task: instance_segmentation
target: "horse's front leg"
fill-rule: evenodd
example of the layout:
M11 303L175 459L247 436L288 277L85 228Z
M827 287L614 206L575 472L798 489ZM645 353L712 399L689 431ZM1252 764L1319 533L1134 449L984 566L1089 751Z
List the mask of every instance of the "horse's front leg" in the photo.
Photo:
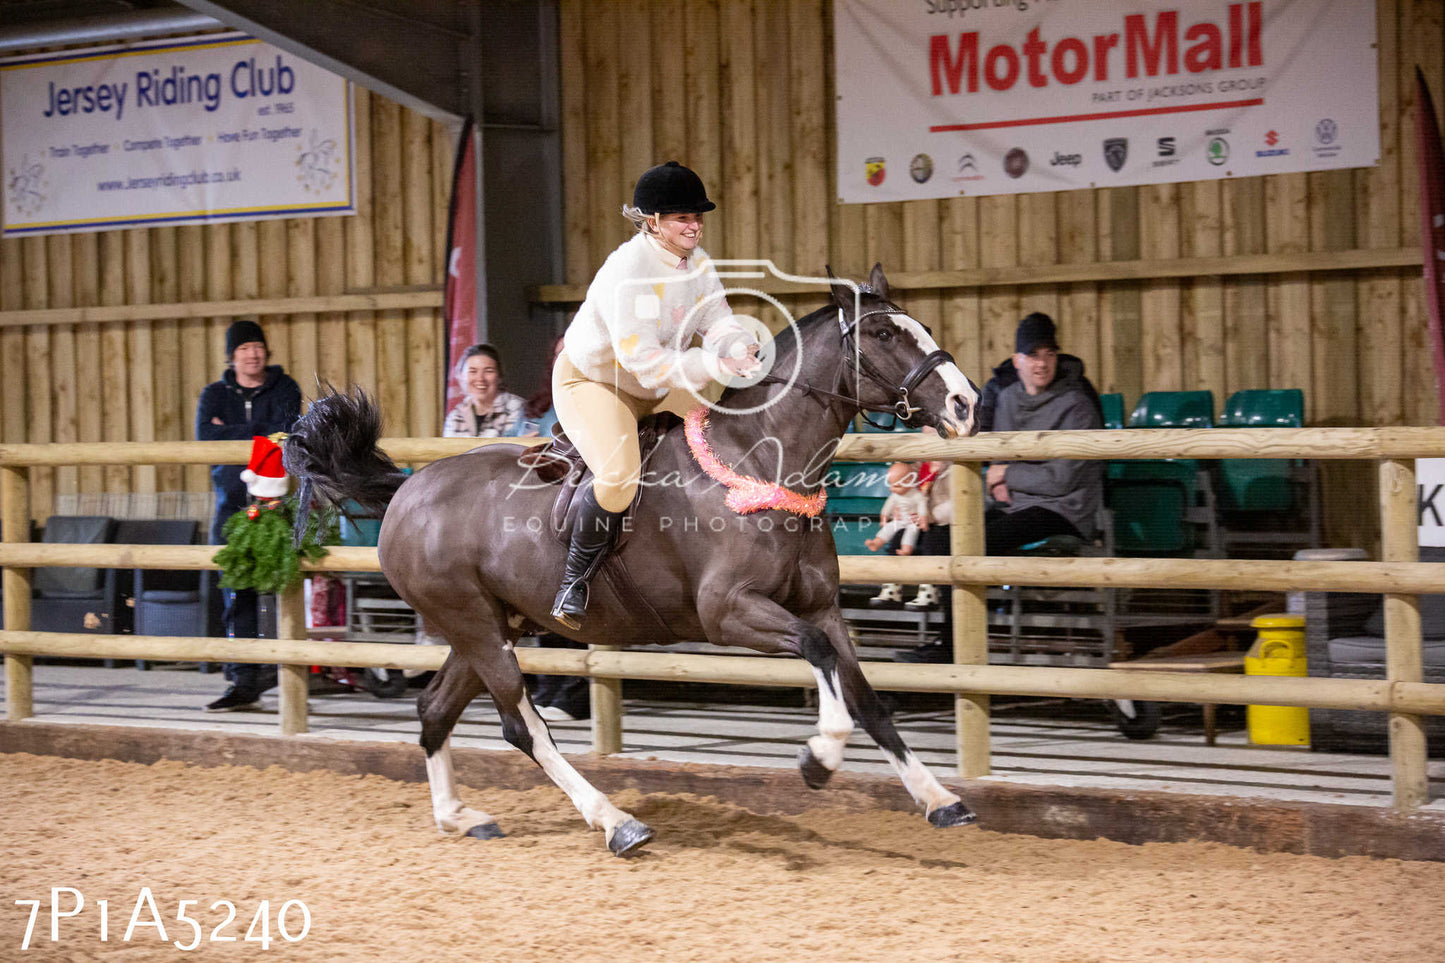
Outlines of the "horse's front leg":
M829 642L833 655L832 665L835 679L841 682L846 714L850 709L884 754L910 794L925 810L929 823L940 828L972 824L977 816L964 804L959 796L946 789L906 745L894 726L890 713L864 676L840 610L834 607L824 613L815 626ZM823 700L820 686L820 707Z
M766 596L752 591L738 591L712 605L701 604L699 611L710 640L721 645L743 646L769 654L787 653L802 657L812 669L819 694L818 734L810 738L799 754L798 765L805 782L813 789L822 788L842 763L846 744L853 729L853 722L845 701L839 675L836 649L826 632L818 626L791 613Z

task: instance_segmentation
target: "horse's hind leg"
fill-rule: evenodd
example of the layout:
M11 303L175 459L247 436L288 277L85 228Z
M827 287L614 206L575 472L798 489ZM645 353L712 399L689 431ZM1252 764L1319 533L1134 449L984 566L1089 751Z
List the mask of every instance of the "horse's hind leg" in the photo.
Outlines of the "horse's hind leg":
M484 688L480 679L467 663L454 652L448 658L418 699L418 712L422 725L421 743L426 753L426 765L435 822L441 833L487 839L504 835L490 815L464 806L457 793L450 751L449 736L464 709Z
M936 827L942 828L972 824L977 817L962 801L958 795L946 789L905 744L895 728L889 712L863 674L840 612L835 609L826 614L819 625L832 643L835 654L836 678L841 681L844 698L862 726L876 742L912 797L924 807L929 822Z
M515 654L503 635L504 621L500 606L493 600L479 598L478 605L454 608L434 621L454 647L448 662L461 657L490 693L502 721L504 738L535 761L555 784L566 793L591 828L604 830L609 849L617 855L630 855L653 837L652 829L611 804L607 797L585 780L557 749L546 723L533 708Z

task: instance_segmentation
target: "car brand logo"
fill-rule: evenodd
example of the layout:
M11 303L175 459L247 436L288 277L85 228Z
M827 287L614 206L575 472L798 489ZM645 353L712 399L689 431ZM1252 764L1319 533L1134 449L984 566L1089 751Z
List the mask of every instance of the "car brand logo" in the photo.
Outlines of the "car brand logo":
M1215 136L1210 139L1206 146L1206 157L1209 163L1214 166L1220 166L1227 162L1230 154L1230 149L1228 143L1223 137Z
M956 182L974 181L984 179L984 175L979 171L975 155L971 153L965 153L958 159L957 172L952 179Z
M886 175L886 160L882 157L873 157L865 160L865 172L867 183L875 187L882 184Z
M1082 155L1077 153L1071 154L1065 154L1056 151L1049 162L1050 166L1080 166L1082 163Z
M1109 169L1116 172L1120 171L1126 162L1128 150L1128 138L1108 138L1103 143L1104 158Z
M1015 147L1006 154L1004 160L1004 168L1009 177L1016 179L1022 177L1029 167L1029 156L1023 149Z
M919 153L912 158L909 168L910 175L915 182L921 184L927 182L932 176L934 170L933 159L926 153Z
M1176 140L1173 136L1158 138L1157 143L1158 156L1163 157L1173 157L1176 152Z
M1319 121L1315 127L1315 136L1318 143L1324 146L1332 145L1338 137L1338 128L1336 122L1327 118Z

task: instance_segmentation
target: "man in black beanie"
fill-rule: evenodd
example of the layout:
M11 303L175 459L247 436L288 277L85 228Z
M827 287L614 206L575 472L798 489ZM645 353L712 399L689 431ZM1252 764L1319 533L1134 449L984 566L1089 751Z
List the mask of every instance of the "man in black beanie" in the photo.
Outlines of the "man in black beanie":
M225 340L227 367L221 379L208 385L201 394L196 421L197 440L250 440L253 436L288 431L300 413L301 393L296 381L286 375L280 365L269 365L269 352L263 330L254 318L239 318L227 329ZM226 679L232 684L226 693L206 706L207 712L257 708L260 695L277 684L276 667L238 663L223 666ZM210 544L223 544L222 528L230 516L246 507L249 495L241 478L242 465L215 465L210 471L217 502L210 532ZM229 638L255 638L258 634L258 596L252 590L224 590L225 604L223 619Z

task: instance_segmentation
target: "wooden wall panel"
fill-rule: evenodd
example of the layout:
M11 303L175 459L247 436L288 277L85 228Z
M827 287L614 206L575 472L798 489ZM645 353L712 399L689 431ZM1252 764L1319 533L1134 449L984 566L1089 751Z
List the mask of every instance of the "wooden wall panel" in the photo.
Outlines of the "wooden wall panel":
M1381 154L1379 166L1353 171L995 198L960 197L912 204L838 205L836 199L832 5L824 0L706 0L681 7L659 0L598 4L559 0L558 15L566 278L582 285L630 231L618 212L645 166L674 158L700 171L719 204L703 243L716 258L771 258L785 270L810 274L829 264L841 274L861 278L875 260L894 272L1313 251L1388 250L1417 245L1413 71L1418 63L1445 108L1444 0L1378 0ZM1311 424L1431 424L1435 417L1418 270L1383 268L1364 271L957 289L901 297L978 382L1011 353L1016 320L1031 309L1056 316L1065 348L1081 357L1100 391L1122 391L1131 406L1145 389L1208 388L1221 405L1229 392L1247 387L1304 387ZM357 216L169 228L0 242L0 308L186 301L371 290L440 282L453 142L446 128L411 115L382 96L353 90ZM223 331L233 318L0 328L0 363L5 371L0 438L10 441L190 438L198 391L222 372ZM393 433L435 432L445 334L436 310L262 318L278 361L311 393L315 374L379 394ZM207 487L207 471L202 467L145 471L90 467L44 474L34 511L43 514L54 492ZM1355 480L1330 480L1332 493L1361 495ZM889 156L889 177L906 177L909 158ZM1329 530L1357 538L1344 513L1337 513ZM784 304L806 312L820 299L794 295ZM957 161L940 150L934 157L937 178Z

